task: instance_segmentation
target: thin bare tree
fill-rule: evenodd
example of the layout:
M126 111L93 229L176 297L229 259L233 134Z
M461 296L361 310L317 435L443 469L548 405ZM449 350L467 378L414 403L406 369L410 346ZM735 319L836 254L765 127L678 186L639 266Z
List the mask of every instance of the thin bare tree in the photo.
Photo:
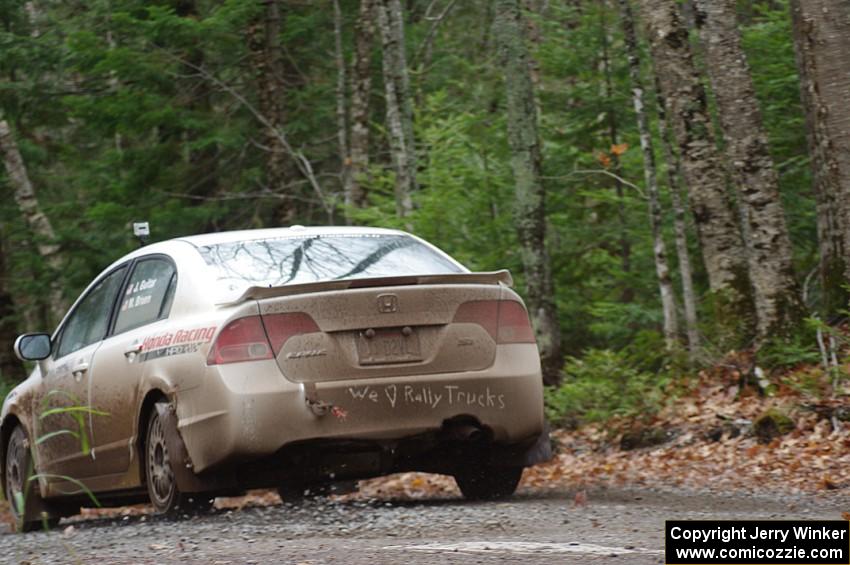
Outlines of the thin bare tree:
M629 0L619 0L620 18L629 65L630 78L632 89L632 100L637 120L643 159L645 183L648 195L650 228L652 234L655 265L663 314L663 328L667 350L674 350L678 343L678 322L676 310L675 297L667 256L666 244L663 237L662 228L663 217L660 202L656 163L643 82L641 71L640 52L635 26L633 13Z

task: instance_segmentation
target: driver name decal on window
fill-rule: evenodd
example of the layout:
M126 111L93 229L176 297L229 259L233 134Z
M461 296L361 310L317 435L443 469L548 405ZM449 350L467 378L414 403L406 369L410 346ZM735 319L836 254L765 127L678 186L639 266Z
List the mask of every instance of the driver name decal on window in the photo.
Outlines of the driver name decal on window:
M126 298L122 303L120 310L123 312L140 306L144 306L150 304L153 298L154 290L158 280L157 278L152 278L139 281L129 285L125 293ZM140 294L146 291L151 291L144 294Z
M173 291L175 276L175 269L170 261L158 258L142 259L135 265L120 305L114 332L117 334L140 327L168 316L168 308Z

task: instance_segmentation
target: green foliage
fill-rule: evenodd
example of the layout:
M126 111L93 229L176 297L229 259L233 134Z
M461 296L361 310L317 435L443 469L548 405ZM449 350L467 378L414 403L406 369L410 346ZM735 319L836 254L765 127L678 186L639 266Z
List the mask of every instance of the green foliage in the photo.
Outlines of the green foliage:
M0 379L0 407L5 400L5 399L11 391L14 388L15 384L1 378Z
M546 416L557 425L576 425L607 420L615 416L647 417L656 412L662 405L664 397L664 388L668 381L667 376L646 371L628 363L628 356L608 350L588 350L582 358L568 358L564 368L565 379L559 387L547 389L545 395Z
M758 359L760 364L772 368L794 367L803 364L814 364L819 362L821 358L814 331L808 330L786 338L772 339L765 343L758 351Z

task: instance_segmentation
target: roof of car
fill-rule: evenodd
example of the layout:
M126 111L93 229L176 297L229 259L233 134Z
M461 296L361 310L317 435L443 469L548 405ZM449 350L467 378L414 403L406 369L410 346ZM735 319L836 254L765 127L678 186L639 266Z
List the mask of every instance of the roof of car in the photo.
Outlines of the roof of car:
M329 235L400 235L406 233L398 230L368 227L336 227L322 226L308 227L295 225L290 227L264 229L229 231L195 235L175 238L178 241L184 241L196 246L204 246L250 240L271 239L294 236Z

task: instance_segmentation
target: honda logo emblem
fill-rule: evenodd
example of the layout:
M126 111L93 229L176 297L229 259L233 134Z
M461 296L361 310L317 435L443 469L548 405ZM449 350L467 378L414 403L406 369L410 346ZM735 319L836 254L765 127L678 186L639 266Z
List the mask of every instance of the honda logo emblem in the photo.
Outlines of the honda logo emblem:
M394 294L382 294L377 297L378 307L379 312L384 313L393 313L398 311L398 297Z

